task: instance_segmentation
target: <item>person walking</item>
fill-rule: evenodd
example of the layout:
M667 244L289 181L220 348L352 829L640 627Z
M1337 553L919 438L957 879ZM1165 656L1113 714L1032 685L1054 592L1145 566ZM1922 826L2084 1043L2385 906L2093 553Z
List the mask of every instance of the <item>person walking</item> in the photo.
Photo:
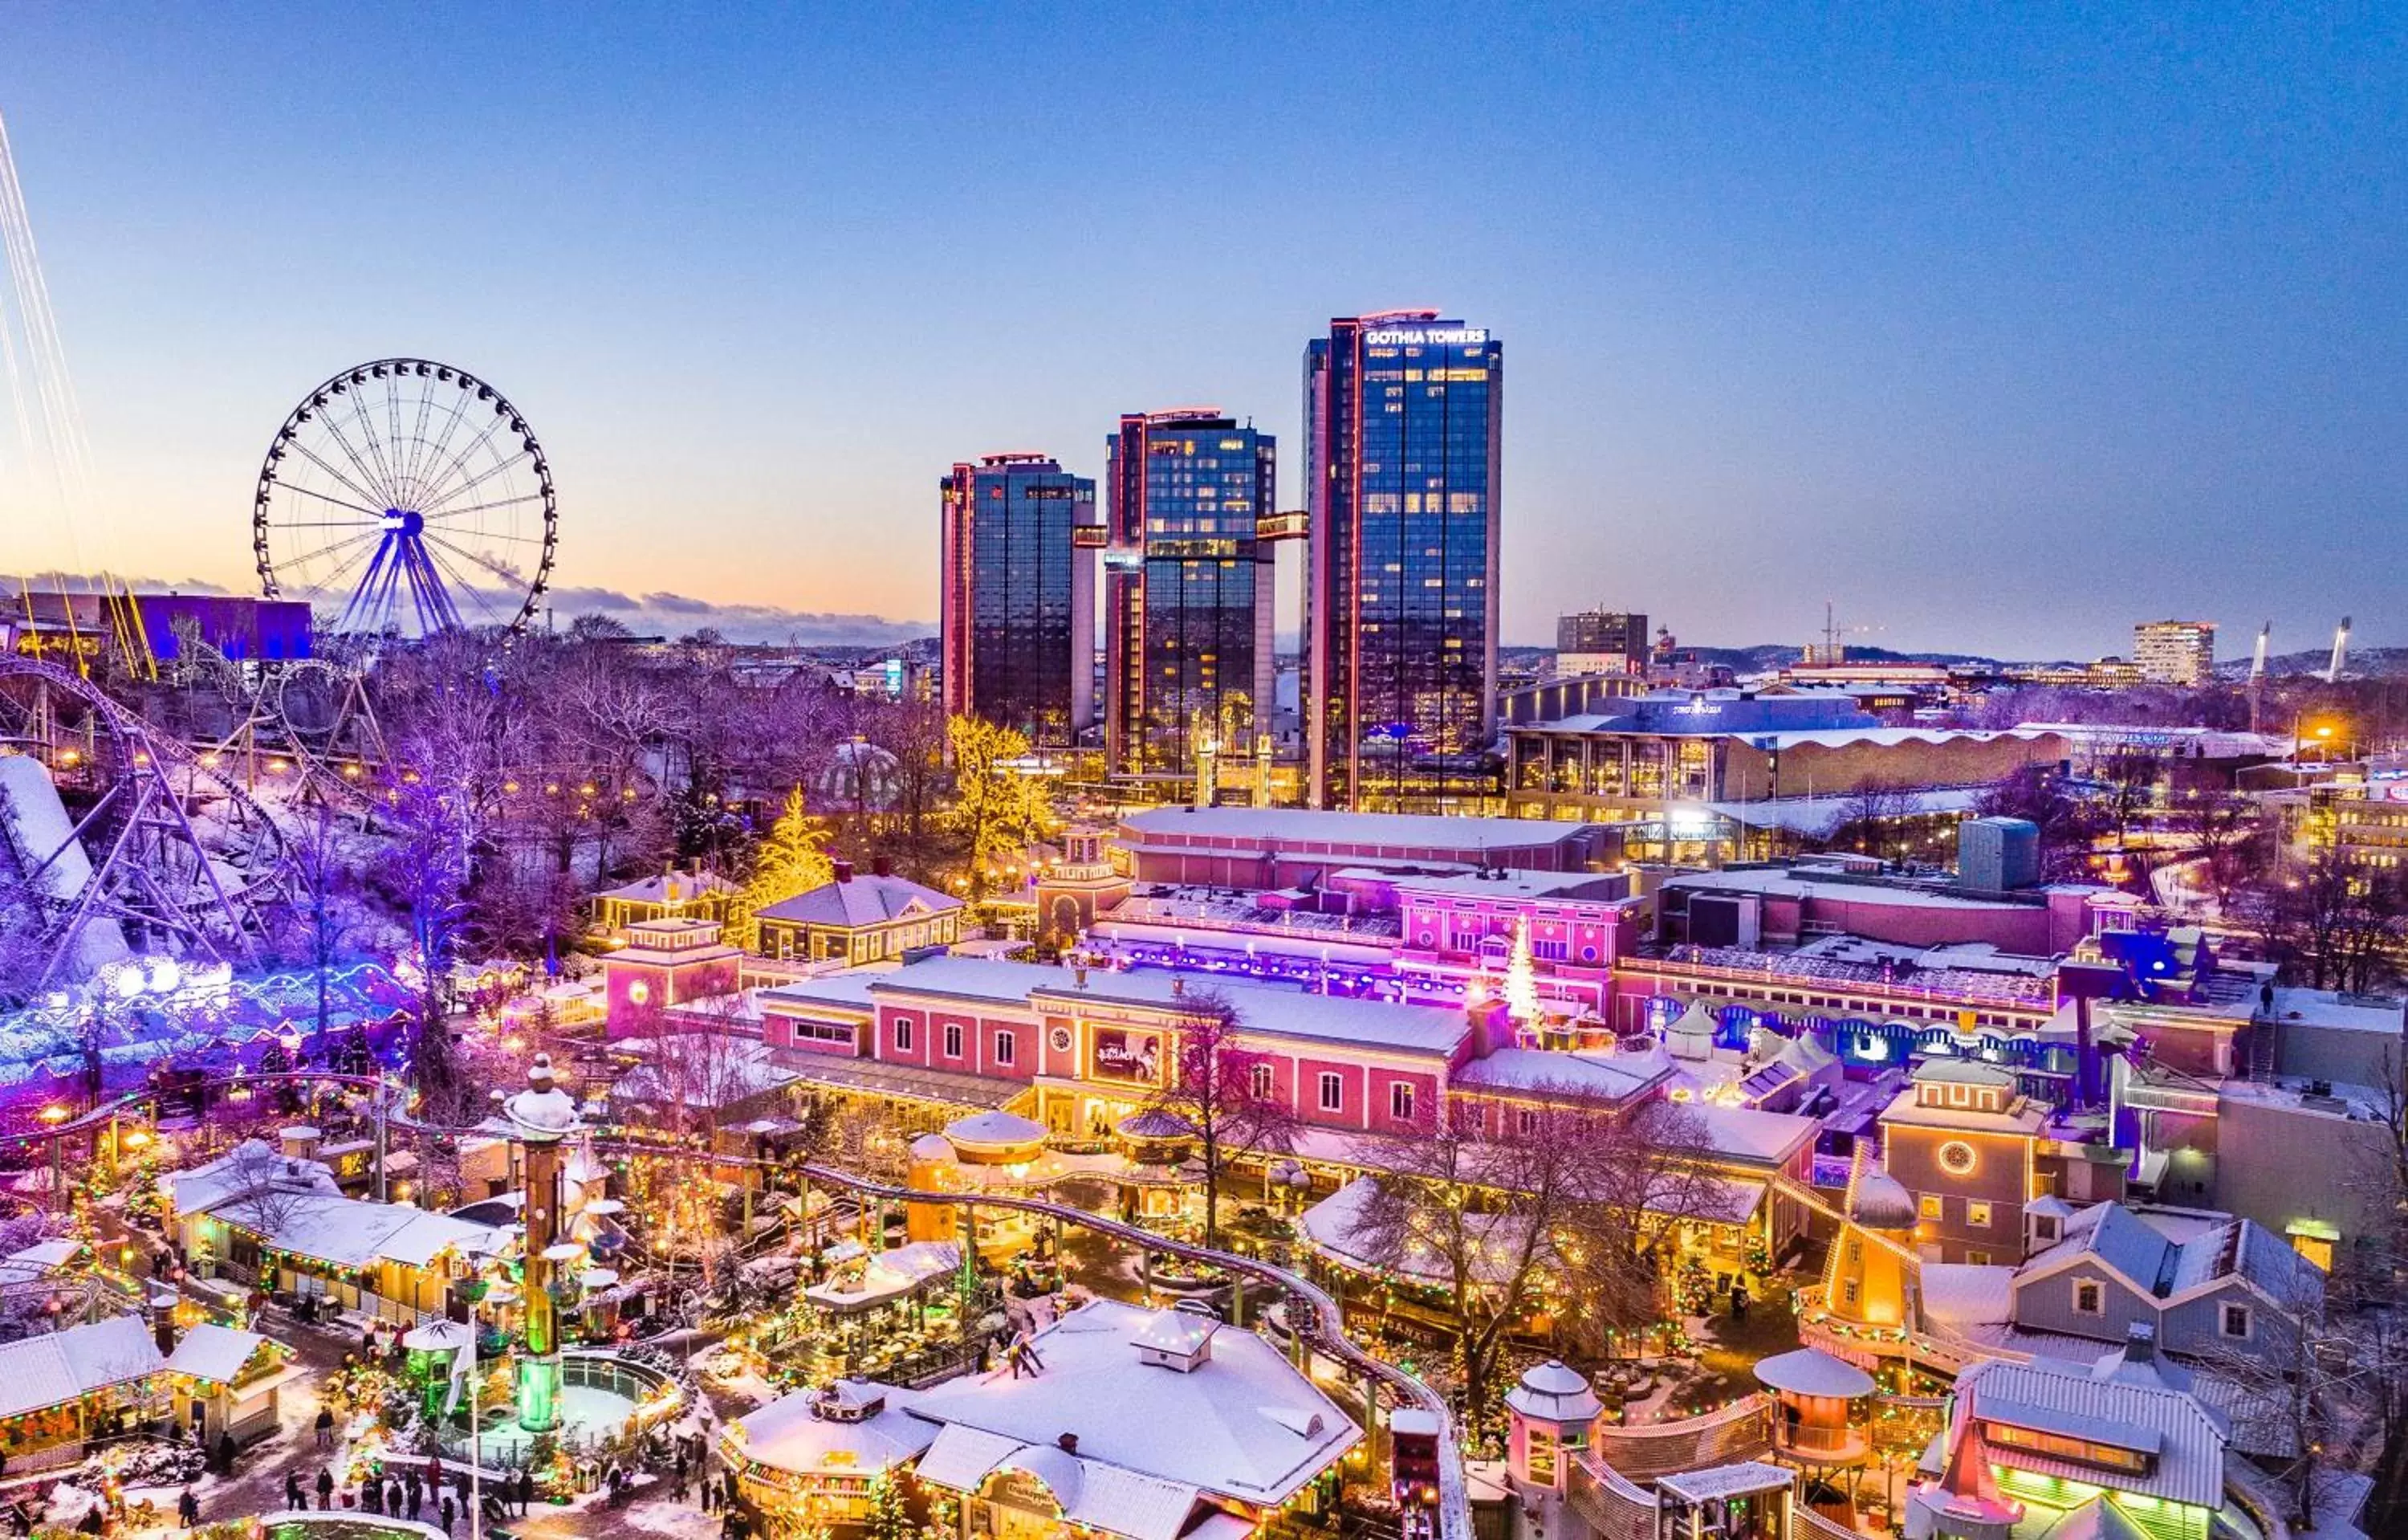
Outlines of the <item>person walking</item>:
M381 1487L377 1477L370 1475L364 1478L360 1501L362 1511L381 1516Z
M302 1511L308 1506L303 1489L296 1472L288 1471L284 1486L285 1505L288 1511Z
M237 1450L230 1431L222 1431L219 1437L217 1452L220 1474L230 1477L234 1473Z
M535 1497L535 1480L530 1467L520 1471L517 1485L520 1518L526 1517L529 1507Z
M387 1478L384 1490L384 1511L388 1516L397 1518L402 1516L403 1493L399 1482Z
M330 1449L333 1446L336 1422L335 1415L330 1407L322 1406L315 1418L316 1447L321 1450Z
M322 1468L314 1482L319 1510L324 1510L330 1507L335 1483L329 1468Z
M178 1502L178 1515L180 1529L190 1531L198 1525L200 1516L198 1503L190 1486L182 1488Z
M447 1492L442 1499L440 1507L441 1525L447 1535L452 1531L455 1523L458 1510L453 1497Z

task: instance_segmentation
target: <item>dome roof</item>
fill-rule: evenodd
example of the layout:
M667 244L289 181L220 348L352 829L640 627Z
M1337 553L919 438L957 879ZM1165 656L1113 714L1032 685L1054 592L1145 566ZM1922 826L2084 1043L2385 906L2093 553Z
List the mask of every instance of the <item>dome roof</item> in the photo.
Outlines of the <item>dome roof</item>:
M1029 1118L999 1110L968 1115L944 1126L943 1134L955 1147L1005 1148L1040 1144L1049 1132L1045 1126Z
M1026 1444L994 1466L995 1472L1012 1471L1026 1474L1040 1481L1050 1492L1065 1514L1078 1506L1083 1486L1083 1467L1078 1458L1056 1446Z
M1875 1387L1872 1378L1861 1369L1820 1349L1808 1347L1759 1360L1753 1369L1759 1382L1770 1389L1806 1396L1853 1399L1871 1394Z
M1165 1140L1189 1137L1194 1132L1186 1120L1168 1109L1156 1107L1141 1110L1121 1120L1115 1130L1123 1137L1142 1140Z
M1859 1173L1848 1215L1852 1221L1869 1230L1913 1231L1918 1222L1915 1200L1906 1187L1885 1171L1869 1167Z
M1528 1369L1504 1399L1509 1410L1521 1417L1565 1424L1590 1422L1603 1410L1586 1377L1557 1360L1550 1360Z
M912 1141L909 1148L910 1157L918 1160L950 1161L953 1155L953 1147L945 1135L936 1133L923 1134Z
M549 1054L538 1054L529 1067L526 1088L509 1097L504 1103L504 1113L523 1137L542 1141L557 1139L580 1129L581 1121L575 1101L556 1085Z

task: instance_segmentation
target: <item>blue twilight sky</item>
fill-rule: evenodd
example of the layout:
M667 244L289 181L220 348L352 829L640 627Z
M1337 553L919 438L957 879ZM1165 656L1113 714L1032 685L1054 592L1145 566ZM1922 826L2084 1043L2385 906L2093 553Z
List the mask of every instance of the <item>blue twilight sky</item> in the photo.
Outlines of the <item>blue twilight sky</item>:
M0 8L0 95L114 529L83 540L144 576L246 581L250 493L264 443L296 397L337 367L395 352L458 361L502 385L546 439L564 493L562 583L809 611L933 616L937 478L955 456L1041 447L1092 475L1117 410L1214 400L1282 435L1284 501L1296 501L1300 349L1329 315L1425 302L1503 335L1508 359L1504 590L1507 640L1547 640L1559 609L1641 607L1696 641L1805 640L1829 599L1883 644L2083 656L2128 650L2133 619L2170 614L2220 620L2230 655L2271 615L2280 648L2318 646L2345 610L2366 641L2407 642L2408 7L1874 6L751 7L737 5L146 5L15 0ZM78 562L0 466L0 570Z

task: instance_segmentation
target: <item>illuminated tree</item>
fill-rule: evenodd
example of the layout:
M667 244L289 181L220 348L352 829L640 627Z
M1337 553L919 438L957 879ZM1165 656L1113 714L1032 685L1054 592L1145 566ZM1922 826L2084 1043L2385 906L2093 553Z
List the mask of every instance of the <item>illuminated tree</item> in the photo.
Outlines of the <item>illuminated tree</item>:
M1510 1016L1518 1025L1535 1025L1539 1017L1540 1006L1536 985L1527 918L1517 918L1504 985L1504 997Z
M1042 802L1036 784L1010 766L1029 752L1029 741L1017 731L971 716L956 716L948 723L948 741L953 761L955 784L954 820L963 839L973 901L985 898L992 871L1005 858L1022 851L1041 819Z
M869 1510L864 1521L867 1540L914 1540L917 1529L910 1517L903 1490L895 1470L887 1469L872 1478L867 1494Z
M1532 1316L1544 1310L1575 1333L1595 1334L1654 1318L1657 1263L1670 1228L1691 1217L1712 1217L1717 1185L1707 1173L1702 1131L1689 1110L1657 1100L1611 1111L1587 1103L1576 1088L1535 1087L1536 1104L1466 1105L1429 1120L1411 1139L1373 1141L1361 1151L1373 1188L1354 1216L1347 1245L1376 1263L1437 1290L1451 1306L1469 1429L1477 1435L1487 1428L1496 1388L1510 1381L1507 1363L1510 1339Z
M758 950L758 912L824 885L834 877L833 864L824 848L828 833L823 822L808 813L800 785L789 791L782 812L756 849L752 877L731 902L728 925L733 942L750 950Z

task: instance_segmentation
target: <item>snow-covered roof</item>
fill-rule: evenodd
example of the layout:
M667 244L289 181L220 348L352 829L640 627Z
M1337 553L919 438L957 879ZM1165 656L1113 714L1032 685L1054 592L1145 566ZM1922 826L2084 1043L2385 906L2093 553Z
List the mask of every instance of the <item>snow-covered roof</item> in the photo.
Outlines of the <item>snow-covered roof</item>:
M1374 871L1365 875L1389 883L1398 894L1428 894L1457 898L1483 898L1612 903L1626 901L1613 891L1625 885L1620 875L1584 871L1528 871L1494 868L1479 871L1410 874L1388 877Z
M851 928L879 926L915 915L939 914L963 908L963 900L899 876L866 874L825 883L795 897L761 908L754 917L765 921Z
M1123 814L1120 828L1140 835L1182 835L1267 842L1300 856L1314 854L1313 846L1336 845L1393 849L1402 856L1411 846L1455 851L1483 849L1492 854L1556 846L1581 834L1584 826L1499 817L1412 814L1321 810L1238 807L1196 808L1180 804Z
M1814 1117L1750 1108L1708 1104L1693 1105L1689 1110L1699 1123L1707 1148L1714 1154L1756 1163L1780 1164L1816 1136L1820 1125Z
M839 1420L815 1415L823 1392L815 1389L786 1395L727 1425L727 1445L747 1459L795 1474L873 1475L924 1453L939 1435L939 1426L910 1415L909 1409L918 1393L904 1388L840 1380L831 1389L883 1401L882 1409L858 1420Z
M2013 1287L2017 1269L2008 1264L1938 1263L1926 1261L1920 1267L1920 1289L1924 1315L1935 1323L1961 1331L1972 1327L2006 1322L2013 1314Z
M1875 1382L1862 1370L1832 1355L1813 1347L1804 1347L1758 1360L1753 1367L1757 1381L1774 1390L1813 1397L1849 1399L1871 1395Z
M669 872L652 876L595 893L595 900L658 904L690 902L705 897L732 893L736 885L710 873Z
M2100 1377L2088 1367L2038 1358L2028 1364L1995 1359L1976 1365L1958 1377L1956 1388L1960 1418L2059 1433L2157 1457L2143 1473L2081 1463L1988 1440L1992 1461L2038 1475L2134 1492L2211 1509L2221 1505L2226 1436L2214 1415L2190 1393L2166 1386Z
M45 1276L68 1265L84 1250L83 1243L70 1238L60 1238L35 1244L0 1259L0 1282L22 1282Z
M1508 1408L1521 1416L1567 1424L1590 1422L1602 1412L1602 1405L1587 1378L1558 1360L1552 1360L1526 1370L1504 1398Z
M1025 1145L1042 1141L1048 1135L1047 1126L1025 1116L997 1109L970 1114L946 1124L942 1131L946 1139L956 1146L968 1145L980 1148Z
M210 1213L236 1197L257 1192L338 1194L340 1189L330 1169L317 1161L286 1157L264 1140L244 1140L222 1157L171 1176L169 1196L174 1211L180 1215Z
M361 1268L387 1260L413 1267L426 1267L448 1247L466 1251L472 1245L495 1241L495 1228L402 1205L310 1194L236 1198L214 1210L219 1218L258 1235L267 1245L337 1266Z
M1350 1418L1273 1347L1250 1332L1226 1328L1216 1334L1210 1356L1186 1371L1146 1363L1135 1342L1154 1314L1117 1302L1096 1301L1070 1313L1031 1340L1039 1368L1015 1379L1008 1370L948 1383L921 1396L910 1412L947 1428L918 1468L920 1476L966 1490L1026 1446L1062 1453L1062 1435L1072 1435L1081 1474L1079 1500L1063 1504L1072 1520L1143 1540L1176 1540L1199 1492L1274 1506L1338 1460L1361 1435Z
M172 1372L222 1384L231 1384L267 1338L257 1333L204 1322L188 1330L166 1360L165 1367Z
M0 1345L0 1417L10 1417L70 1403L92 1391L154 1374L166 1366L145 1322L129 1315Z
M1209 986L1236 1011L1243 1035L1347 1043L1418 1053L1450 1055L1470 1032L1469 1021L1461 1010L1330 996L1263 985L1214 980ZM1174 1012L1190 1005L1204 988L1180 974L1150 970L1125 971L1092 970L1083 989L1069 981L1039 990L1050 1001L1076 1009L1086 1002L1103 1001Z
M1650 1041L1642 1050L1632 1052L1565 1052L1516 1047L1500 1048L1460 1068L1452 1078L1457 1087L1500 1091L1547 1091L1617 1101L1651 1087L1670 1072L1671 1065L1661 1045Z

